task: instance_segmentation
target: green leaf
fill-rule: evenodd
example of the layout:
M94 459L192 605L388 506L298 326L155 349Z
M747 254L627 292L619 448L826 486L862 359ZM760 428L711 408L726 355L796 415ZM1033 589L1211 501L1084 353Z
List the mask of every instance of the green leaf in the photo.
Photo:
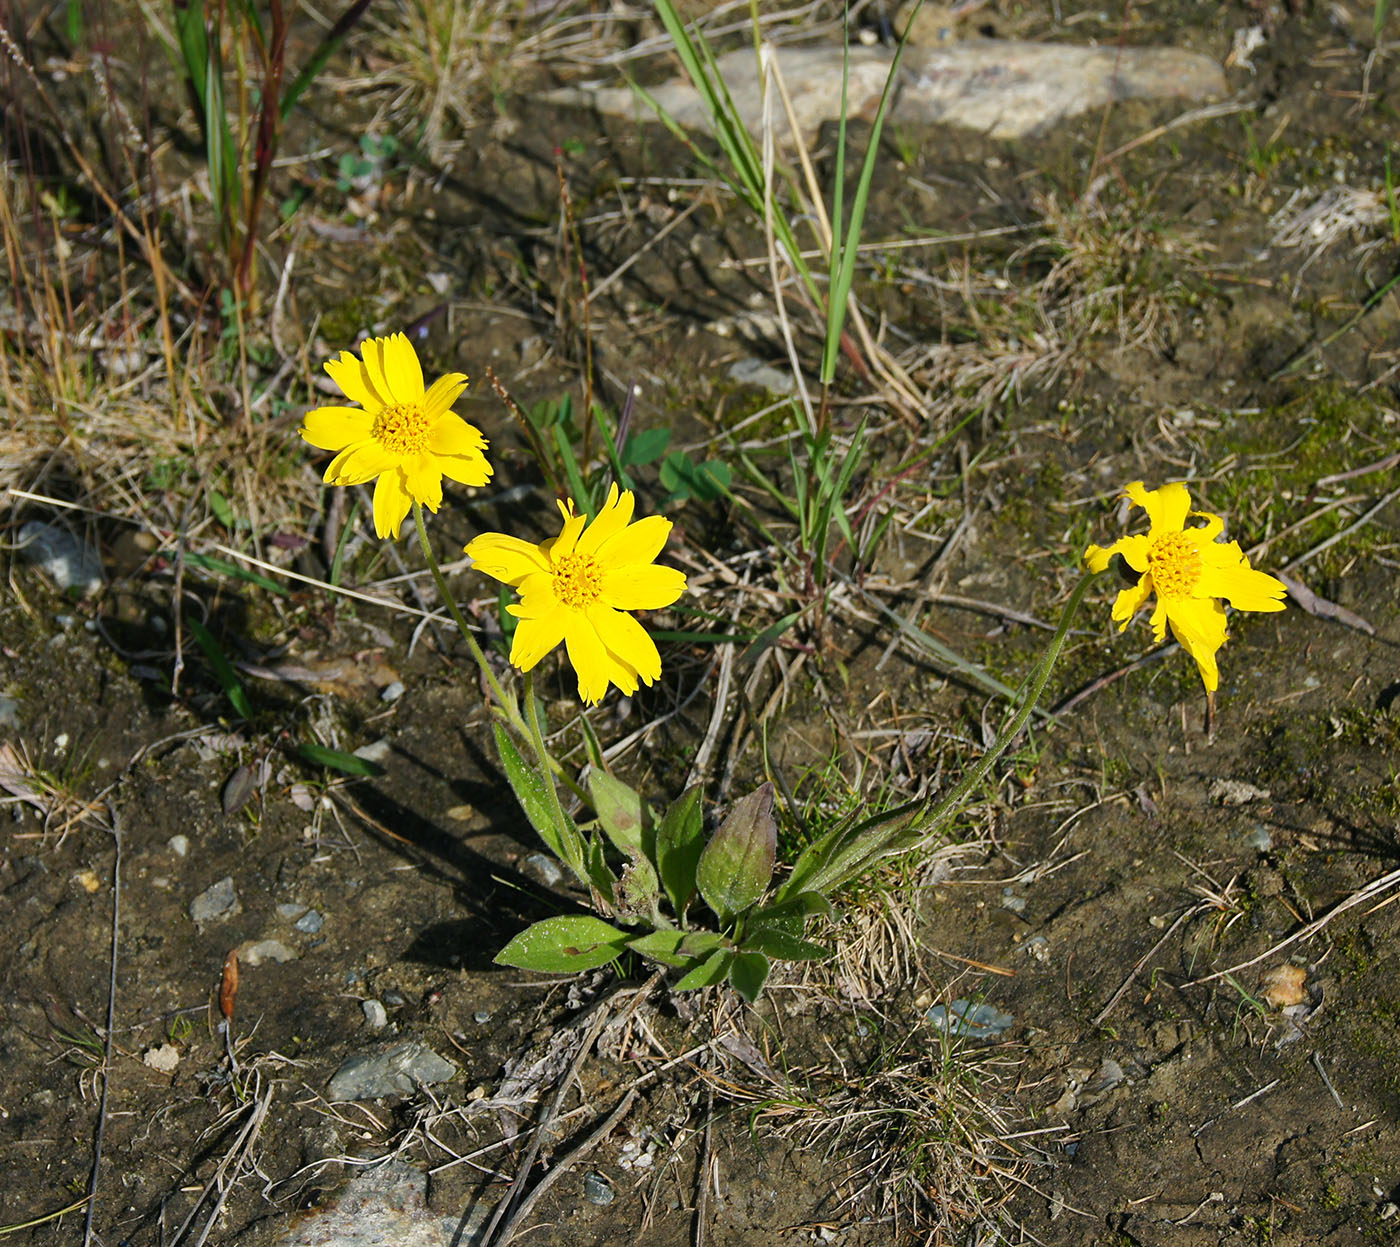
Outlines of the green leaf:
M307 742L299 745L298 752L306 760L316 765L325 766L346 774L363 777L373 777L383 774L383 768L369 760L353 754L346 753L317 744Z
M188 616L187 622L193 636L209 662L219 683L236 713L243 719L252 719L252 711L245 689L217 641L197 619Z
M314 81L354 25L369 7L370 0L355 0L323 38L310 59L288 88L284 90L279 106L280 117L284 122L301 97Z
M743 948L763 953L772 958L789 961L822 960L830 956L830 950L812 942L801 939L784 930L775 927L761 926L749 928L743 941Z
M717 949L729 947L728 942L721 934L710 931L692 931L686 934L680 945L680 952L688 957L706 957Z
M743 952L734 956L729 976L731 984L746 1002L750 1004L754 1003L762 991L770 972L771 965L768 958L759 952Z
M287 587L274 580L238 565L216 558L194 552L186 552L184 556L186 564L206 571L215 572L232 578L241 580L287 597L291 593Z
M722 982L729 972L734 955L727 950L721 949L694 965L675 985L674 990L683 991L706 987Z
M568 915L550 918L536 923L514 937L494 958L495 963L546 973L570 973L594 968L615 960L626 948L629 938L628 933L590 915Z
M237 521L231 505L225 495L219 489L209 489L207 496L210 506L216 517L225 528L232 530L237 527Z
M585 880L601 897L606 906L611 907L616 904L616 890L618 881L607 863L603 837L595 830L584 849L585 857Z
M701 786L695 785L688 789L668 808L656 833L654 856L661 882L678 918L682 915L685 907L696 888L696 869L704 844Z
M696 870L697 885L706 902L726 924L760 899L770 882L776 858L776 822L773 816L774 789L772 783L766 783L754 792L736 802L729 814L701 853Z
M830 902L824 895L813 891L804 891L787 899L763 907L750 914L749 926L761 926L777 927L794 935L800 934L809 916L820 915L828 919L834 919L834 911Z
M678 967L686 964L687 958L680 950L680 946L686 935L686 932L671 930L658 930L628 941L628 948L652 960L669 966Z
M608 772L596 769L590 772L588 782L594 808L600 825L615 847L632 859L643 854L644 820L643 803L639 793Z
M552 781L542 770L527 763L504 727L494 722L493 728L500 757L509 782L532 827L555 856L568 865L582 881L585 877L581 837L576 826L560 822L556 803L551 799L548 786Z
M643 466L656 460L664 454L670 440L670 431L667 427L645 429L629 435L621 452L621 462L626 466Z

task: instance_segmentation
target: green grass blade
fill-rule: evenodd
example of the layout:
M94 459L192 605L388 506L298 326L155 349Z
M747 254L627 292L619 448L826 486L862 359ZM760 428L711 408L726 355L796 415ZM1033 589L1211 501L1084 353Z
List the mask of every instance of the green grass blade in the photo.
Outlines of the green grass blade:
M213 670L216 678L236 713L245 720L252 719L252 710L246 691L218 642L202 623L192 617L187 619L188 627Z
M349 775L360 777L375 777L384 773L383 768L364 758L316 744L307 742L299 745L298 750L301 757L312 764L327 767Z
M190 552L184 555L187 565L243 581L284 596L290 596L290 590L282 584L256 572L211 556Z
M290 85L284 91L279 106L280 118L284 121L322 70L329 59L341 45L350 31L368 9L370 0L355 0L322 40L309 60Z
M841 241L842 221L833 213L833 261L830 271L827 329L819 381L827 386L834 378L850 293L853 283L860 237L879 149L880 138L898 80L903 51L914 19L922 5L921 0L909 17L905 35L897 46L872 126L848 223L845 227L845 239ZM840 202L840 177L844 172L844 164L838 164L837 202ZM843 74L843 104L845 93L845 83Z

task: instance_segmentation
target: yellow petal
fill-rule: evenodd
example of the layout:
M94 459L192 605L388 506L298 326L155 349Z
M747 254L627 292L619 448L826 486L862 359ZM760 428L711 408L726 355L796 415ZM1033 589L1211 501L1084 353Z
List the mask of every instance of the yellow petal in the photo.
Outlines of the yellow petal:
M672 604L685 592L687 582L684 573L672 568L650 564L635 564L604 571L601 584L602 599L607 605L624 611L659 609Z
M1124 491L1134 504L1145 509L1149 517L1153 538L1164 532L1176 532L1181 530L1190 511L1190 497L1186 485L1179 483L1170 483L1157 490L1147 490L1143 482L1137 481L1128 485Z
M554 592L554 578L552 572L532 571L514 586L521 597L518 605L510 608L512 613L521 618L539 618L560 609L566 609Z
M1202 544L1215 543L1225 527L1223 518L1216 514L1202 511L1193 511L1191 516L1205 519L1208 523L1197 529L1186 530L1193 534L1199 534L1198 538Z
M308 411L303 419L303 425L299 431L303 439L317 448L332 451L339 451L353 442L370 439L373 422L372 414L360 408L341 406L327 406Z
M1250 568L1246 561L1232 567L1204 566L1197 587L1197 595L1227 599L1236 610L1272 612L1285 609L1286 586L1278 579L1266 573Z
M517 585L532 573L549 574L549 565L536 545L505 533L486 533L474 538L465 548L466 555L472 559L476 570L512 586Z
M606 542L598 552L599 561L606 567L619 567L635 564L650 564L664 547L672 526L671 521L661 516L652 515L632 524Z
M456 414L449 412L440 415L430 429L429 447L435 454L464 456L473 455L480 456L480 452L485 449L486 443L480 431Z
M400 403L420 402L424 396L424 386L422 370L415 350L407 336L402 333L398 333L381 340L382 360L388 387Z
M596 704L605 694L617 666L609 660L607 650L593 625L579 612L560 612L564 619L564 639L569 659L577 674L579 697L587 704ZM631 689L627 692L635 691L636 686L634 682Z
M381 539L388 536L398 539L402 523L411 508L411 500L403 485L403 473L397 469L381 473L374 492L373 507L376 532Z
M443 475L456 482L471 486L485 485L490 479L493 473L493 468L485 456L479 454L440 456L437 462Z
M1092 545L1085 551L1084 562L1091 572L1100 573L1106 569L1114 555L1121 555L1130 567L1138 573L1145 573L1148 566L1148 554L1150 543L1146 535L1132 535L1121 538L1108 547Z
M615 483L610 486L607 499L599 513L588 526L578 541L576 549L578 553L598 555L601 547L625 529L631 520L635 504L634 495L629 491L620 494Z
M451 372L438 379L427 391L422 405L425 412L429 418L440 415L448 410L456 400L468 383L468 378L465 374Z
M430 454L423 454L403 464L404 487L411 498L435 512L442 502L442 473L438 465L439 461Z
M1195 660L1207 692L1213 692L1218 686L1218 670L1215 655L1226 639L1226 618L1223 608L1213 599L1176 601L1167 613L1167 618L1174 636Z
M529 671L564 639L567 614L562 608L550 614L536 619L522 620L516 627L510 657L511 664L523 672Z
M631 669L649 685L661 675L661 659L654 642L648 633L629 613L595 605L585 612L588 620L595 628L600 639L611 655Z
M1134 586L1122 590L1116 597L1111 616L1113 620L1119 622L1119 632L1125 630L1135 614L1141 609L1153 592L1153 584L1150 576L1144 574Z
M385 365L385 349L386 339L370 338L361 343L360 348L363 359L365 371L375 392L383 396L386 405L406 401L395 393L390 383Z
M326 469L325 479L328 484L350 486L364 483L396 467L400 457L383 447L381 443L372 439L355 443L341 451Z
M570 513L561 502L561 511L565 516L560 535L550 544L549 555L554 562L574 552L579 538L587 523L586 516Z
M348 351L343 351L339 357L326 362L324 370L351 401L359 403L372 415L391 401L385 392L376 388L363 361Z

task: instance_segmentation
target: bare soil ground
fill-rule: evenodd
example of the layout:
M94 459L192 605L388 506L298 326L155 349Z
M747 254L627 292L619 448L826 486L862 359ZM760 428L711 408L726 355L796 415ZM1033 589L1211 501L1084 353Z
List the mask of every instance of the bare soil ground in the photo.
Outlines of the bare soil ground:
M875 598L1011 685L1025 675L1072 585L1084 546L1123 533L1122 484L1183 479L1265 569L1289 574L1311 608L1233 619L1212 739L1195 670L1181 652L1154 653L1145 624L1112 634L1102 596L1082 615L1037 727L953 835L843 899L832 965L783 974L753 1010L720 991L684 996L607 970L569 983L498 968L491 958L513 933L563 904L490 751L483 694L449 625L292 585L282 593L177 558L234 549L325 578L345 514L294 434L321 359L367 334L412 326L431 369L493 370L524 406L582 393L583 351L593 351L595 395L615 412L636 384L635 427L664 427L698 459L749 452L778 476L789 470L775 397L730 376L736 360L786 366L772 327L761 231L665 131L539 105L524 71L463 141L417 150L338 188L337 161L369 133L409 138L372 86L319 86L292 127L284 192L308 196L269 241L272 278L250 364L225 337L224 365L271 388L254 435L203 438L202 478L101 423L129 395L108 361L93 357L90 395L57 434L10 389L4 484L91 507L68 517L104 558L105 590L74 601L16 557L0 617L0 739L11 748L0 831L0 1223L15 1244L79 1243L100 1123L96 1242L279 1244L310 1233L352 1173L390 1152L428 1174L427 1206L470 1241L539 1141L526 1187L553 1173L520 1241L559 1243L1359 1244L1391 1241L1400 1220L1399 667L1395 269L1400 231L1384 190L1400 77L1393 50L1370 57L1369 11L1316 4L1135 4L1111 14L1065 2L988 6L974 19L994 35L1176 43L1226 60L1241 29L1261 28L1252 68L1229 70L1240 111L1161 131L1178 109L1134 104L1014 145L944 128L890 133L867 239L959 239L874 253L857 286L887 346L932 398L923 424L904 418L854 374L843 381L840 429L869 420L875 447L850 513L895 517L873 564L834 596L824 627L792 632L753 669L715 645L671 643L661 685L594 718L621 774L658 793L678 793L699 753L716 804L777 768L813 813L946 780L986 746L1000 707L897 639ZM765 628L801 596L758 530L722 503L676 502L645 472L644 499L676 520L671 556L692 576L705 627ZM460 409L491 436L506 497L459 490L431 524L444 562L479 530L537 526L548 493L491 387L475 383ZM343 1059L416 1038L459 1068L451 1081L371 1103L332 1103L326 1084ZM431 608L433 591L409 542L391 556L365 532L362 508L344 560L344 584ZM255 713L242 721L189 637L173 693L175 604L204 620L240 671ZM175 84L151 69L152 136L189 168L198 138ZM950 1039L925 1014L958 998L994 1006L1012 1019L992 1040ZM297 755L306 740L346 751L377 743L378 776L340 779ZM56 28L35 19L26 44L66 106ZM216 1030L221 967L243 951L232 1035ZM190 903L227 877L238 906L198 925ZM495 597L460 569L452 581L489 631ZM575 713L567 670L545 684L557 726ZM53 508L10 494L6 537ZM372 75L378 46L351 42L344 58ZM8 327L7 364L40 355ZM580 263L598 294L583 315Z

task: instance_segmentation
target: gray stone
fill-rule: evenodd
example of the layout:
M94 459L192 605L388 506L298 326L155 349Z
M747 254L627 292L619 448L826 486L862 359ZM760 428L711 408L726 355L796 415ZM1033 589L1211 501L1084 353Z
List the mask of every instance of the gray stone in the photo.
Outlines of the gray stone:
M200 927L207 923L226 920L241 912L241 905L236 894L232 878L227 876L202 891L189 905L189 916Z
M295 922L294 927L299 932L310 934L319 933L324 923L324 918L318 911L311 909L306 912Z
M30 521L20 528L17 545L24 558L37 566L63 590L76 590L82 597L98 592L103 583L101 562L96 550L63 526L39 521Z
M329 1082L329 1098L333 1101L370 1100L392 1095L408 1096L413 1094L419 1085L432 1085L447 1081L457 1074L457 1067L434 1052L420 1040L407 1040L379 1052L358 1054L346 1059Z
M387 1013L384 1005L377 999L362 1000L362 1010L367 1023L372 1030L381 1030L387 1023Z
M473 1204L458 1237L460 1217L432 1212L427 1205L428 1176L404 1162L391 1161L364 1171L349 1182L334 1198L313 1211L297 1214L280 1234L271 1239L274 1247L440 1247L450 1243L468 1247L478 1244L492 1208L486 1204Z
M796 391L796 384L790 371L776 368L754 358L745 358L737 361L728 369L728 377L741 384L753 385L775 395L790 395Z
M5 694L0 694L0 727L18 729L20 725L19 714L19 703L17 699Z
M296 960L298 954L276 939L266 939L248 943L239 947L238 952L240 960L253 968L267 961L282 964Z
M557 886L564 878L563 868L554 859L543 853L536 852L528 855L523 862L524 871L547 887Z
M586 1200L596 1205L605 1206L612 1203L615 1198L615 1192L611 1184L605 1176L597 1171L588 1171L584 1177L584 1192Z
M975 1004L964 998L957 998L950 1006L936 1005L928 1010L925 1018L952 1036L980 1040L987 1040L997 1038L1014 1024L1013 1016L990 1005L981 1003Z
M1101 108L1117 99L1158 98L1190 102L1224 97L1228 90L1220 64L1204 55L1169 47L1078 46L1071 44L971 38L942 48L906 48L900 64L900 82L890 115L903 124L937 123L970 128L994 140L1017 138L1040 132L1060 121ZM849 116L873 117L892 66L892 50L882 47L852 47L847 68L840 43L774 50L793 103L797 124L806 135L839 116L844 98ZM716 68L746 126L755 135L763 119L764 93L755 53L748 47L718 57ZM593 85L546 92L545 99L644 120L656 120L655 112L629 88ZM650 96L681 126L708 127L706 106L687 77L649 87Z
M405 692L405 684L401 681L393 681L384 688L380 694L381 701L391 704L401 698Z

